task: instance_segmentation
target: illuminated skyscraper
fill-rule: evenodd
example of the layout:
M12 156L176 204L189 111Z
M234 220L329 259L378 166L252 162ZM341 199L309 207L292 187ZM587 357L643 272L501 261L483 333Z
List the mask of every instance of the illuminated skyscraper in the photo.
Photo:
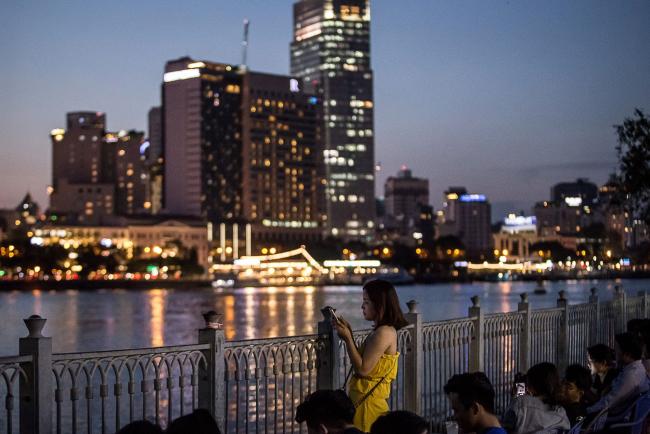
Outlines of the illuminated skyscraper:
M106 132L105 114L100 112L73 112L67 114L67 122L66 129L55 129L51 131L52 148L52 181L50 201L50 213L65 221L84 224L98 224L104 222L104 218L114 215L128 215L148 213L146 190L147 174L141 147L144 137L144 133L135 131Z
M170 213L202 217L213 224L216 238L228 237L229 241L250 233L249 240L261 247L264 242L281 245L298 244L319 239L323 228L324 193L322 152L320 132L320 104L315 96L303 92L299 80L286 76L239 70L236 66L182 58L166 64L163 89L163 129L165 184L165 210ZM243 244L233 242L227 251L237 257L236 247Z
M491 215L491 206L484 194L468 194L464 187L450 187L445 193L445 201L443 205L444 220L439 228L442 235L454 235L461 239L466 248L467 254L470 258L480 258L483 254L483 259L488 255L492 248Z
M370 15L369 0L299 0L294 5L294 34L291 46L291 74L302 78L308 90L313 89L323 101L324 158L327 182L326 191L326 207L329 233L343 238L366 239L373 233L375 216L374 195L374 142L373 75L370 63Z

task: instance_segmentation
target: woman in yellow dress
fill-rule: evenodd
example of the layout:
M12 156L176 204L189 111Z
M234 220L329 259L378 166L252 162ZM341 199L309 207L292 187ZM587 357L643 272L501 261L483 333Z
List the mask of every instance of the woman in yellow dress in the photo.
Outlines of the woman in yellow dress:
M371 280L364 285L363 294L362 312L365 319L374 323L373 330L358 349L355 344L349 323L340 317L333 322L338 334L345 343L354 374L350 380L348 393L356 408L353 424L362 431L369 432L372 424L378 417L389 411L387 400L390 396L391 382L396 378L399 355L397 351L397 330L407 325L399 304L399 300L392 284L382 280Z

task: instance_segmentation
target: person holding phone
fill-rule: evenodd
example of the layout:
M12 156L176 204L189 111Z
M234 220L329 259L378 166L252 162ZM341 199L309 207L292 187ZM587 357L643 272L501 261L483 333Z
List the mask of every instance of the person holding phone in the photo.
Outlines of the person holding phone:
M345 343L354 374L350 380L348 393L355 406L354 426L367 433L376 419L389 411L387 400L390 395L390 385L397 375L399 353L397 349L397 331L408 324L400 308L398 296L391 283L381 280L373 280L366 283L363 288L363 301L361 307L364 319L373 322L373 330L358 349L355 343L350 325L344 318L333 316L333 324L339 336Z

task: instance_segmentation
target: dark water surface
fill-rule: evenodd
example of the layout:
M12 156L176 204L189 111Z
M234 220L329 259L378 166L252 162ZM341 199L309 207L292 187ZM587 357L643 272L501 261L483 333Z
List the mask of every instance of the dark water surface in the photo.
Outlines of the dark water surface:
M53 337L54 352L93 351L196 343L197 329L203 326L202 312L213 310L224 313L226 338L232 340L308 334L316 332L317 322L322 319L320 308L330 304L356 328L367 328L371 324L364 321L360 314L361 286L325 286L321 287L266 288L245 288L222 293L211 288L199 289L94 290L90 291L64 290L5 291L0 293L0 355L18 354L18 338L28 333L22 319L36 313L48 319L43 335ZM590 287L597 287L602 300L610 299L615 285L622 285L631 296L642 290L650 290L650 279L624 279L603 281L575 281L546 282L547 295L532 295L536 282L515 282L420 285L404 286L396 288L404 309L406 301L416 299L425 321L439 320L466 316L471 296L479 295L485 312L498 312L516 310L522 292L528 292L532 309L555 306L559 290L565 290L570 303L587 302Z

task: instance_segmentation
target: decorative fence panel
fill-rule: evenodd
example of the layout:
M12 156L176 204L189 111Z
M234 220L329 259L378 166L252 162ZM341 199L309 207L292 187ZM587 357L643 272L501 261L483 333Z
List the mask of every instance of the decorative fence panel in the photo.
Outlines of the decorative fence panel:
M22 367L31 366L33 360L31 356L17 356L15 357L0 357L0 396L4 398L4 405L0 410L0 432L5 432L9 433L18 432L19 428L19 415L18 410L19 388L19 384L21 380L25 382L29 381L26 373Z
M165 427L172 419L198 408L207 408L225 433L299 433L307 430L294 422L296 408L307 395L318 389L343 387L351 364L345 346L332 327L330 309L323 308L325 319L318 324L318 334L294 337L226 342L221 316L213 312L205 313L206 327L198 332L198 344L156 348L52 355L52 339L41 335L45 320L35 315L25 320L30 336L20 339L20 356L0 358L0 398L4 404L0 410L0 433L112 433L132 420L148 419ZM473 297L468 318L423 323L415 301L409 302L408 326L398 331L398 350L401 356L389 403L391 409L406 409L424 415L435 430L440 430L451 413L443 388L452 375L475 370L484 370L496 389L496 412L502 412L509 403L515 373L527 370L531 365L544 361L552 362L562 369L571 363L584 363L586 347L597 342L612 345L615 333L623 332L627 319L645 318L650 306L650 298L643 294L628 298L618 287L613 300L600 303L594 289L588 303L568 306L562 291L556 308L531 310L525 293L516 312L483 315L478 297ZM355 343L360 346L371 330L354 331Z
M306 432L306 428L296 423L294 419L296 407L311 393L316 390L317 358L320 342L317 335L299 336L301 337L269 339L250 341L228 342L225 349L225 404L225 433Z
M52 369L55 405L54 416L56 433L98 432L113 433L125 424L135 420L149 419L164 426L170 420L194 410L198 405L198 378L200 369L207 369L207 361L202 351L210 349L206 344L138 350L61 354L52 356Z
M469 371L469 363L470 345L474 330L474 319L463 319L452 320L428 323L423 324L423 342L422 351L424 352L423 377L422 415L428 420L441 422L451 416L451 409L443 390L445 383L451 376ZM442 424L438 423L433 429L442 430Z
M638 296L636 297L629 297L627 298L625 307L626 311L626 319L643 318L645 315L645 296Z
M546 309L536 310L531 312L531 366L541 362L551 362L555 364L559 364L558 346L559 344L559 333L563 311L559 308Z
M600 320L600 326L598 329L598 342L606 344L613 347L614 341L614 337L617 331L617 321L618 319L615 307L616 302L614 300L602 303L599 305L600 314L599 316Z
M568 311L568 325L569 329L568 334L568 364L579 364L586 365L586 348L596 342L595 330L596 318L596 306L592 304L582 304L580 305L569 306Z
M508 405L515 374L521 370L519 361L521 332L522 334L524 315L518 311L509 313L486 315L484 323L485 372L495 388L495 408L498 414L503 412Z

